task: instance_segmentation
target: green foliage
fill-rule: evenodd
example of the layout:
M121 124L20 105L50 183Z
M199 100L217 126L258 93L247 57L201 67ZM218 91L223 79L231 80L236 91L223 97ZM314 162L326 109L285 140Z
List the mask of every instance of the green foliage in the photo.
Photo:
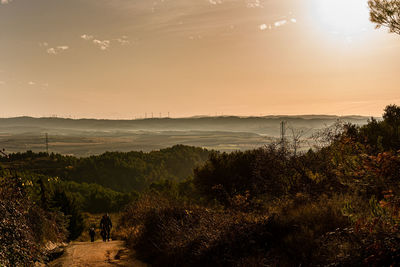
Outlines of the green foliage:
M122 210L128 204L138 197L138 194L134 192L129 193L125 193L114 191L108 188L103 187L97 184L78 183L71 181L64 181L66 182L61 182L59 186L66 192L74 196L74 198L78 201L81 208L84 211L92 213L97 213L116 212Z
M94 156L87 158L82 158L67 174L66 179L82 182L93 183L99 184L117 191L128 192L134 190L139 192L145 190L151 183L163 180L170 180L181 181L192 175L195 166L204 162L208 156L208 151L199 148L177 145L177 146L148 153L138 152L130 152L126 153L116 152L108 152L99 156Z
M243 193L247 190L252 189L246 185L251 185L250 179L252 178L251 166L257 156L257 151L247 151L245 152L234 152L229 154L225 153L220 154L218 153L212 153L205 165L200 168L195 169L194 182L196 186L202 194L207 195L211 198L215 198L222 203L229 206L229 201L234 195Z
M78 203L75 197L71 194L58 188L57 188L54 193L52 200L53 204L53 208L58 209L65 215L68 220L68 224L67 228L69 233L68 239L73 240L80 236L84 228L82 214Z
M173 147L147 153L141 152L107 152L101 155L84 158L77 158L69 156L64 156L56 154L36 153L31 152L11 154L8 159L0 157L0 161L7 167L13 168L23 171L51 177L58 177L62 180L74 181L79 183L98 184L116 191L128 193L134 191L141 192L148 188L150 184L163 180L174 180L178 182L182 181L193 175L193 169L204 162L207 158L209 154L207 150L199 148L181 145L177 145Z
M396 151L400 149L400 107L394 105L390 105L385 108L385 112L383 115L383 121L378 121L372 118L367 125L361 127L357 133L352 136L355 140L366 146L369 154L375 154L386 151Z

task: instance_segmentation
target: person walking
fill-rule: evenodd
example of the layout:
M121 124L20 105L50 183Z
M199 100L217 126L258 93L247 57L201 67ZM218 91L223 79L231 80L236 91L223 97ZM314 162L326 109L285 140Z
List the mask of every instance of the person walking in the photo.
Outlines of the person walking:
M91 242L94 242L95 235L95 231L94 227L92 227L89 229L89 233L91 240Z
M110 216L108 214L104 214L100 222L100 227L104 232L103 241L110 241L110 233L112 226L112 224Z

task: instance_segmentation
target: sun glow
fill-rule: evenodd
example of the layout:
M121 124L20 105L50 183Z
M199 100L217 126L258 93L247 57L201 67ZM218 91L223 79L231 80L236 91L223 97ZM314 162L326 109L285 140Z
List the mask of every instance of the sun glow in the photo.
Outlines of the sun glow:
M367 0L313 0L312 10L313 8L313 17L318 25L325 31L335 34L350 37L360 34L364 32L371 27L371 23L369 21L369 12L367 4Z

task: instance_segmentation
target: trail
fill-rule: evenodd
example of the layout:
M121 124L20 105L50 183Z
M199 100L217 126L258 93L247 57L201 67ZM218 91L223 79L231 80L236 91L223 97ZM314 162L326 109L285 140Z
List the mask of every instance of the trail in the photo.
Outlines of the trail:
M101 267L116 266L143 267L148 265L135 259L130 251L125 246L124 241L113 241L109 242L98 241L94 242L72 242L66 249L63 256L49 264L48 266L55 267L68 267L72 266L87 267L94 267L92 266Z

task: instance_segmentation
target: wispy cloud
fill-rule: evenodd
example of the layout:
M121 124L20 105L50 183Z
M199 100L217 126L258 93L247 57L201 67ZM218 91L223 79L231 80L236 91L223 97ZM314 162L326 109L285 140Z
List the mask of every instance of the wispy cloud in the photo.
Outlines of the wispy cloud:
M263 31L266 30L271 30L275 28L281 27L290 23L297 23L297 20L294 18L290 18L292 19L281 19L274 22L270 24L263 24L259 25L259 29Z
M60 53L61 52L65 51L69 49L69 46L63 45L62 46L52 47L47 49L46 52L51 55L56 55Z
M35 82L31 81L29 81L28 84L29 85L33 86L33 85L37 84Z
M261 0L245 0L246 7L251 8L256 8L263 7L262 3L261 5ZM222 4L223 2L223 0L208 0L208 1L211 5L215 5Z
M282 19L284 20L281 20L274 22L274 26L277 27L283 26L283 25L287 24L288 21L286 19Z
M259 25L259 29L261 30L265 30L269 28L270 29L271 29L271 25L264 24L260 24L262 25Z
M84 34L80 36L81 38L88 41L88 40L92 40L94 37L95 36Z
M47 54L52 55L56 55L60 53L61 52L65 51L69 49L69 46L65 45L60 45L55 47L51 47L50 48L49 43L45 42L41 42L40 44L39 42L39 47L40 47L44 48L47 53Z
M188 37L190 41L191 40L199 40L203 38L203 36L202 35L198 35L196 36L190 36Z
M110 40L104 40L94 39L96 38L92 35L87 34L83 34L80 36L83 40L88 41L92 41L93 44L99 47L102 51L109 49L111 44Z
M116 41L120 44L124 46L124 45L128 45L132 43L129 41L127 36L123 36L120 38L116 38L115 41Z
M209 3L213 5L222 4L222 0L209 0Z
M5 83L5 81L1 81L0 79L0 85L4 85Z
M263 6L260 1L261 0L247 0L246 2L246 6L249 8L256 8L263 7Z
M106 40L102 40L98 38L97 38L93 35L87 34L83 34L79 37L82 39L86 41L90 41L96 46L102 50L108 50L111 46L112 43L117 43L123 46L132 44L131 43L131 42L126 35L122 36L121 37L110 40L104 39Z
M108 40L101 40L95 39L94 38L93 43L96 45L102 50L108 50L106 49L110 48L110 41Z

